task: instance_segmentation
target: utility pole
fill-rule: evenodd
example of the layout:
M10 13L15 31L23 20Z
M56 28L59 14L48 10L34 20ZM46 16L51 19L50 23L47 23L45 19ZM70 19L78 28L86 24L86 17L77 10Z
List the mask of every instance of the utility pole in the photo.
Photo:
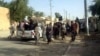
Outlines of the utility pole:
M65 18L65 9L64 12L63 18Z
M75 19L74 15L73 17L73 21Z
M52 21L52 0L48 0L50 1L50 13L51 23Z
M85 18L87 31L87 35L89 35L89 28L88 19L87 8L87 0L84 0L84 8L85 12L84 10L85 14Z
M63 17L65 20L66 16L66 10L64 10L64 14Z
M69 19L71 19L70 16L70 12L69 15Z
M67 18L67 11L65 11L66 15L66 20Z
M68 11L64 10L64 16L66 20L67 18L67 12Z

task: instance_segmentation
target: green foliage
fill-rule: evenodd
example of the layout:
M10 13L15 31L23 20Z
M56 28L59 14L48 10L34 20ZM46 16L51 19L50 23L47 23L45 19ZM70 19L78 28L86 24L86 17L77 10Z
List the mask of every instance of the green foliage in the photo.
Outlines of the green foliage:
M37 17L41 17L45 15L44 14L43 12L37 12L39 11L34 12L34 9L32 7L28 6L28 1L30 0L11 0L11 2L7 3L9 2L4 2L4 0L0 0L0 6L9 8L10 12L10 20L13 21L19 21L23 20L25 16L29 16L30 18L33 14Z
M61 16L60 13L56 12L55 15L56 18L59 18Z
M27 16L33 16L34 11L36 11L31 7L27 8L28 11L26 11Z
M94 0L93 2L95 3L89 7L89 9L91 12L91 13L93 16L96 15L100 16L100 0Z
M44 16L44 13L42 12L37 11L35 12L34 13L34 14L36 17L40 17Z
M0 0L0 6L3 6L4 2L3 0Z
M5 0L0 0L0 6L9 8L9 3L5 2L3 1Z
M18 21L23 20L25 16L32 16L34 10L32 9L34 8L29 7L28 4L28 0L14 0L12 1L11 1L10 5L9 9L10 7L10 14L11 20Z
M89 9L91 12L92 16L95 16L96 14L96 12L95 5L91 5L89 8Z

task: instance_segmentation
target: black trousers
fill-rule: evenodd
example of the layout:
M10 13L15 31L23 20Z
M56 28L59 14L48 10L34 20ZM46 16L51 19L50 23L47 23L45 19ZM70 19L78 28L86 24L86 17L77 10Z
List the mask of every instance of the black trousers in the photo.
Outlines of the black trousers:
M61 34L62 40L65 38L66 32L62 31L61 30Z
M77 32L72 32L71 39L71 41L75 41L77 34Z
M51 43L51 35L50 34L46 34L48 44L50 41Z

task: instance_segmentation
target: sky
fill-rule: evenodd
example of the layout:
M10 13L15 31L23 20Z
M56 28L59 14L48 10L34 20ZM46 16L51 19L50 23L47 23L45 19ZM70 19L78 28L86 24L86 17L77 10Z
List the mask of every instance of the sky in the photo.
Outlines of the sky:
M84 16L84 0L52 0L52 13L54 18L55 12L58 12L64 17L67 15L68 18L75 19L76 17L83 18ZM41 11L45 13L45 17L46 16L50 15L50 0L29 0L29 4L28 5L32 7L37 11ZM88 6L92 4L92 0L87 0L87 2ZM7 0L5 1L9 1L11 0Z

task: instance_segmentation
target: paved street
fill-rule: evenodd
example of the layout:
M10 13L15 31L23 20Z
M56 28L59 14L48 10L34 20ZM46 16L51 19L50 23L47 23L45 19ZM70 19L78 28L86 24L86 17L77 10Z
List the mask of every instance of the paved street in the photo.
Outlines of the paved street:
M91 40L86 41L82 41L81 38L77 37L76 41L71 43L70 42L70 37L67 37L66 40L62 41L63 40L57 40L53 41L50 45L47 45L46 42L42 41L39 41L41 42L37 45L34 44L34 41L27 42L15 41L3 39L0 39L0 56L100 56L100 49L99 51L100 47L100 43L99 45L100 42L96 41L98 40L89 41Z

